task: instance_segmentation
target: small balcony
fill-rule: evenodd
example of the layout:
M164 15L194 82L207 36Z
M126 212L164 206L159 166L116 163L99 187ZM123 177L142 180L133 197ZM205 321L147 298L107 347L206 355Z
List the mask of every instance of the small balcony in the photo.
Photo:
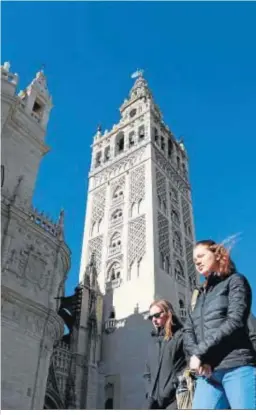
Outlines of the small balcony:
M109 319L105 321L104 329L107 334L113 333L115 331L117 323L116 319L112 318L109 318Z

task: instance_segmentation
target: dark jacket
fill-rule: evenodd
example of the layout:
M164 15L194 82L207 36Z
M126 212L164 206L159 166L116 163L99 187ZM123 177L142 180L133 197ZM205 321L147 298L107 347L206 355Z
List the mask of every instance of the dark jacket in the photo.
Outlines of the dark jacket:
M146 396L147 400L146 405L146 409L165 409L169 408L176 409L176 396L175 394L178 381L177 375L182 372L186 365L185 357L183 349L183 332L180 323L177 321L175 326L176 330L171 339L167 340L164 339L164 333L162 332L153 336L148 349L148 355L144 377L146 385Z
M193 311L189 313L187 319L184 329L184 347L189 356L196 355L204 363L210 364L214 370L225 369L247 365L256 365L256 361L255 352L249 334L247 323L250 312L252 297L250 285L245 277L238 273L234 273L224 279L214 274L210 275L208 279L206 288L200 290L196 305Z

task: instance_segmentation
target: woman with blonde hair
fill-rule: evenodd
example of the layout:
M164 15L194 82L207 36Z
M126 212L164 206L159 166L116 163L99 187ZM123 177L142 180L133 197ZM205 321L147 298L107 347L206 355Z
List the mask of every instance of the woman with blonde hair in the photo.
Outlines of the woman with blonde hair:
M197 271L205 277L205 282L200 289L194 310L189 313L184 329L184 347L190 358L190 369L196 372L198 376L192 409L256 409L256 354L250 336L248 326L248 319L251 310L252 296L250 285L245 277L237 271L228 251L222 244L218 244L211 240L201 240L194 246L194 261Z
M182 372L186 365L185 357L183 349L183 344L182 325L175 314L172 306L167 300L161 299L153 302L149 308L149 318L152 322L154 329L152 333L152 340L149 345L145 372L144 377L146 384L146 409L177 409L176 400L176 389L178 385L178 375Z

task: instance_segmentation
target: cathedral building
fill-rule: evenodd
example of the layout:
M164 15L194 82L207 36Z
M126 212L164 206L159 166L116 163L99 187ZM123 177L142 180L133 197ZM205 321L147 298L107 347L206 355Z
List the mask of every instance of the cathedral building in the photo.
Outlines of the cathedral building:
M1 68L1 270L1 396L3 409L42 409L44 405L45 393L48 371L54 343L63 336L63 320L57 313L59 306L55 298L63 295L65 281L70 265L70 251L64 240L64 211L60 212L59 220L55 223L32 206L32 197L41 159L50 150L45 142L46 129L52 105L52 100L47 87L46 79L42 71L38 72L29 86L17 95L18 75L11 72L10 65L7 61Z
M70 265L70 252L64 240L64 212L61 210L58 222L54 223L30 205L41 158L49 151L45 141L46 129L52 104L44 73L40 71L25 90L16 95L18 76L10 72L10 65L6 63L1 67L2 89L2 159L1 163L2 209L2 409L141 409L145 396L143 374L151 327L147 318L149 305L155 298L166 298L171 302L180 318L184 319L191 292L197 281L192 255L194 236L193 214L188 174L188 158L183 142L178 141L165 123L141 70L134 74L135 80L128 97L121 106L119 122L108 131L104 131L99 127L93 139L85 223L79 282L72 296L65 296L65 281ZM64 334L64 323L68 329Z

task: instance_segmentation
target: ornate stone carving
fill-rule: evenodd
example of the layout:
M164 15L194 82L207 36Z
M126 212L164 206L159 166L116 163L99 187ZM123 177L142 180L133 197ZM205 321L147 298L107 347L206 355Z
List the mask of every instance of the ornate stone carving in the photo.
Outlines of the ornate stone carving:
M130 178L130 184L129 199L130 205L133 203L137 203L145 198L145 164L142 164L142 165L135 169L131 171Z
M95 263L96 268L97 272L100 272L101 268L102 254L103 236L99 236L90 240L89 243L88 249L89 253L89 258L91 258L91 254L94 253Z
M141 161L145 152L145 150L146 146L142 146L137 150L129 154L127 154L118 161L116 161L112 165L108 167L103 169L102 171L95 175L91 176L94 177L94 187L98 186L102 183L108 181L111 177L115 177L125 171L128 170Z
M183 194L187 195L187 191L189 190L189 186L188 185L176 171L162 154L154 147L154 154L156 163L166 174L171 183L175 185L177 189L179 189Z
M124 198L125 177L125 176L126 175L122 175L119 179L116 180L111 183L111 202L112 204L116 204L122 202Z
M11 250L10 255L5 265L4 269L14 273L17 277L22 283L21 285L25 287L29 284L33 286L35 290L39 289L40 291L48 288L48 284L49 280L50 272L47 268L47 263L42 257L40 253L35 251L34 247L31 245L25 249L18 252L14 249Z
M98 190L93 194L92 207L92 221L95 222L96 222L103 218L104 214L106 197L106 185Z
M169 231L169 223L167 218L162 214L158 211L158 234L159 248L159 252L165 256L169 257L170 253Z
M130 267L131 265L135 259L140 260L144 255L146 251L146 224L145 215L142 215L134 220L130 221L128 227L128 263Z
M157 168L156 170L156 188L158 200L158 205L161 210L166 214L167 214L167 189L166 178Z

